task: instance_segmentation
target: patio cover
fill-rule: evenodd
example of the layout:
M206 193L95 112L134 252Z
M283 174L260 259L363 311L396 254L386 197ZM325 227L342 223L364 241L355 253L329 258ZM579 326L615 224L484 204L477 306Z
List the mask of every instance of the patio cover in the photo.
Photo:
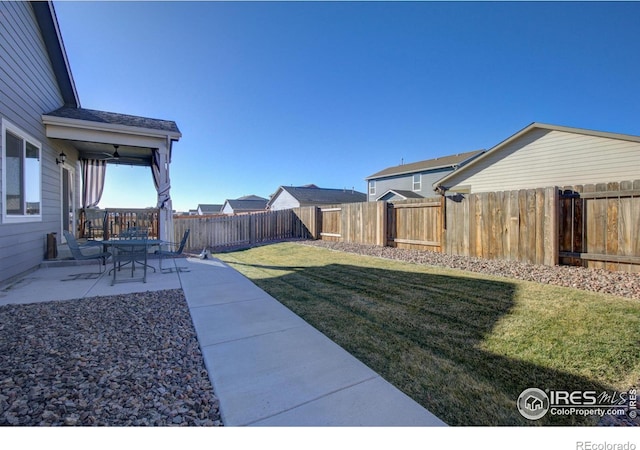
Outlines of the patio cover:
M100 167L113 160L114 145L118 146L118 152L126 164L150 166L157 193L157 206L160 210L160 239L173 241L172 203L170 193L170 169L172 145L181 138L181 134L175 122L116 113L66 106L41 116L48 138L64 140L77 150L79 160L88 160L83 165L83 207L98 204L104 182L104 171Z

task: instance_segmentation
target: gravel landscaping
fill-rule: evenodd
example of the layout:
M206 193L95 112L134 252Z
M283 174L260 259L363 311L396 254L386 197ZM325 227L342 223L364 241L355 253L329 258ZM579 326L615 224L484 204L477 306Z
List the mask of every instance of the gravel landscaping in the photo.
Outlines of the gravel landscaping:
M523 263L515 261L495 260L458 256L426 251L410 250L386 247L317 240L315 241L304 241L303 245L311 245L339 251L403 261L418 264L438 266L518 279L574 288L636 299L640 299L640 274L607 271L568 266L546 266Z
M0 306L0 425L41 426L75 425L82 426L221 426L219 403L211 386L184 296L180 289L152 292L20 305Z

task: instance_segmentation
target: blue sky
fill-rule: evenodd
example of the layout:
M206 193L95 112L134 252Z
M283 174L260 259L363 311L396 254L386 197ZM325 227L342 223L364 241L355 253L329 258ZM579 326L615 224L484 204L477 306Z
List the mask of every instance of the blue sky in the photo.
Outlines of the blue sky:
M597 130L640 135L640 35L638 2L512 2L130 2L58 1L54 4L82 107L177 121L183 137L174 147L171 171L173 207L181 211L250 194L267 197L281 185L315 184L322 187L366 189L364 178L389 166L493 146L534 121ZM142 207L155 205L155 193L149 169L110 166L101 207Z

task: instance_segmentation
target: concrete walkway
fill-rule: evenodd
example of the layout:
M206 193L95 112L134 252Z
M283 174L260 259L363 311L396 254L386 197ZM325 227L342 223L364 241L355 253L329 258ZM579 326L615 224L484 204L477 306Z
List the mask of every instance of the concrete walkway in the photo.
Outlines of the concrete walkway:
M72 273L94 271L97 266L57 267L40 269L10 286L0 287L0 304L67 299L153 290L182 288L185 294L213 388L220 401L223 423L228 426L444 426L444 423L266 293L241 274L216 259L203 260L191 258L177 260L177 266L188 267L189 271L169 274L149 273L147 283L140 282L111 285L107 276L92 280L60 281Z

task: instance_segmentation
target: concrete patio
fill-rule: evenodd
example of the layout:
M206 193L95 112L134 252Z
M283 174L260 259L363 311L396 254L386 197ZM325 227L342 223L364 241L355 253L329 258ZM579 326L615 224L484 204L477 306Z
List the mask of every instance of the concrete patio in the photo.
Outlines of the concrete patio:
M168 273L148 271L147 283L135 282L112 285L108 270L96 279L81 279L66 281L72 274L97 272L97 264L73 265L73 261L44 264L42 268L0 288L0 305L28 303L181 288L185 295L212 385L219 400L223 423L228 426L444 426L443 422L259 288L238 272L216 259L182 258L165 264L189 268L188 271ZM158 260L152 258L150 264L158 268Z

